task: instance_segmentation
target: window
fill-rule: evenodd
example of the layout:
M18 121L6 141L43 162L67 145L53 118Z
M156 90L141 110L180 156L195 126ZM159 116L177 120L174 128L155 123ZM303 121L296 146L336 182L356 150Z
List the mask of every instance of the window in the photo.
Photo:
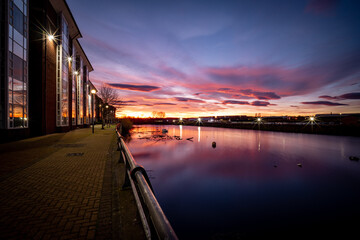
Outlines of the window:
M72 124L75 125L76 125L76 91L77 81L77 77L74 73L72 76ZM73 72L76 71L76 59L73 57L76 56L76 53L74 45L73 44L72 51L72 70Z
M57 126L69 126L69 101L68 96L69 92L68 89L69 65L68 61L69 53L69 48L68 44L69 40L68 27L67 23L64 17L61 14L61 43L57 47Z
M27 116L28 108L27 100L28 96L27 83L28 85L27 77L28 73L27 68L27 30L28 32L27 25L28 20L27 15L27 4L20 0L9 0L9 40L8 69L8 120L7 128L20 128L28 126L28 114Z
M23 34L24 30L24 16L20 9L16 6L14 4L13 9L13 24L14 28L20 33Z
M82 57L77 57L77 69L79 69L79 72L77 76L77 122L78 125L82 125L83 123L83 108L84 110L83 101L83 62L81 58Z

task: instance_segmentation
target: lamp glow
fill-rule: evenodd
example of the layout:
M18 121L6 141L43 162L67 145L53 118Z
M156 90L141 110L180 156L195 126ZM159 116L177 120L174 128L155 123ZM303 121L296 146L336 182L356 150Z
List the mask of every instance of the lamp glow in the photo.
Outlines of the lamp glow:
M316 119L314 117L310 117L310 121L314 121Z
M95 88L94 90L93 88L91 91L91 94L95 94L96 92Z
M71 62L72 61L72 57L68 57L68 61Z
M73 71L75 72L72 74L77 75L79 74L78 71Z
M257 118L257 121L260 122L261 120L261 118Z
M55 39L54 35L50 34L47 36L47 37L49 41L53 41Z

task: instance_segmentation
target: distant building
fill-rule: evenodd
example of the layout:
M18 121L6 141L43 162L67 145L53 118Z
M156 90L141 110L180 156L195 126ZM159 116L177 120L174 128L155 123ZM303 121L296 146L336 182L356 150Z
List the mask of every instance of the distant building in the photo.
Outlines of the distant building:
M68 131L75 128L91 124L91 118L92 104L90 91L93 86L90 81L89 74L93 68L78 40L82 35L65 0L2 0L0 4L1 9L0 40L0 75L1 79L0 90L0 134L2 138L21 137L47 134L57 132Z

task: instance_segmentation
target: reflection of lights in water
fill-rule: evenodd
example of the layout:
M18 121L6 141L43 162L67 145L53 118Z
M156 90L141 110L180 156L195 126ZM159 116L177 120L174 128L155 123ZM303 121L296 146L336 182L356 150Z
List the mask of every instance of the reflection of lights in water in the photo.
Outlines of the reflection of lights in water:
M258 148L259 153L261 150L261 146L260 137L260 133L257 134Z
M200 141L201 127L198 127L198 142L200 142Z
M285 139L282 140L282 144L283 152L285 149L286 142Z
M183 131L182 127L184 126L180 125L179 124L180 132L180 139L182 139L182 129Z

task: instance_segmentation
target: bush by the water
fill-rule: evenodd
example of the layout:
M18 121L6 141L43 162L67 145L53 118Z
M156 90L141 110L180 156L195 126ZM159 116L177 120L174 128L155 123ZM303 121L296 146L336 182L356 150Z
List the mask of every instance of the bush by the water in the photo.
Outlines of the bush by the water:
M128 134L131 129L132 129L133 125L132 121L130 119L124 118L125 119L121 119L120 123L122 127L122 133L123 135Z

